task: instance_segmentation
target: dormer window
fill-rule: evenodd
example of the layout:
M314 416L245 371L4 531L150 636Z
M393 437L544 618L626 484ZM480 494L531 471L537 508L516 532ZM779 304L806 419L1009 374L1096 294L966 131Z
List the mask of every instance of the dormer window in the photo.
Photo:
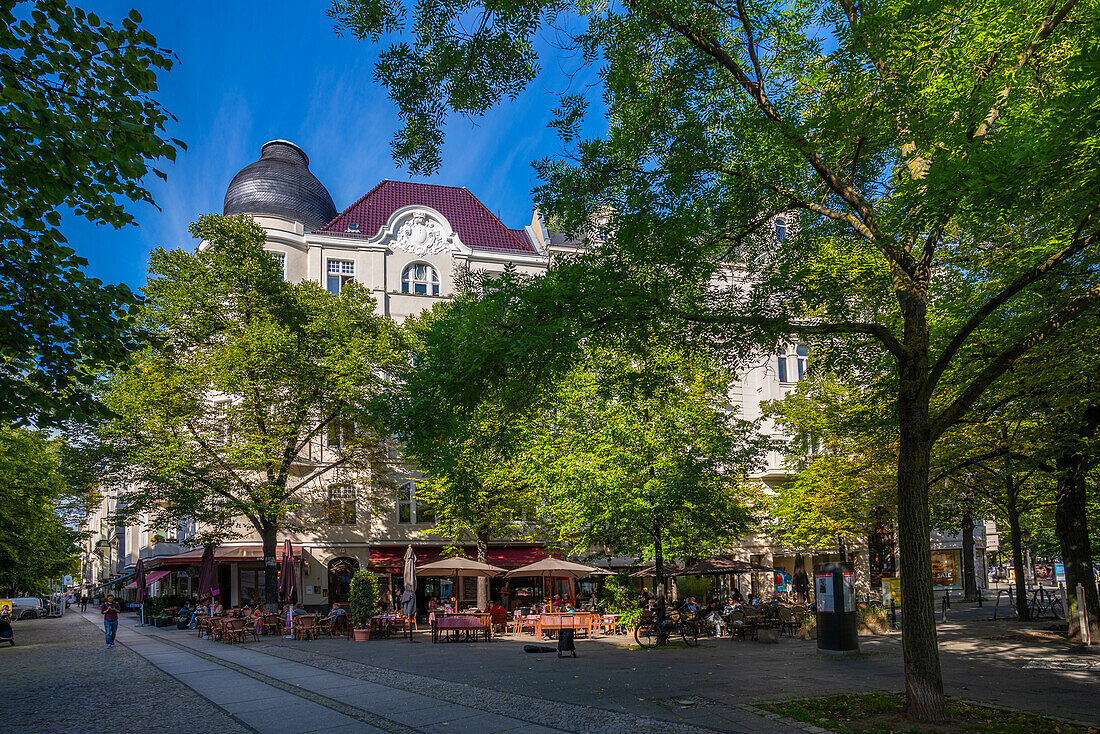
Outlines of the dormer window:
M355 270L353 261L331 259L327 261L326 275L326 287L329 292L338 295L340 294L344 285L354 280Z
M405 268L402 275L402 293L437 296L440 294L440 283L438 274L433 266L426 263L412 263Z

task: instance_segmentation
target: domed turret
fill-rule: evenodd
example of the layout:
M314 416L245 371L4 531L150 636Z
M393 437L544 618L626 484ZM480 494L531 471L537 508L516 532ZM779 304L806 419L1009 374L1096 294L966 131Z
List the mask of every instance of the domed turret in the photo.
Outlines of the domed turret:
M225 195L223 213L227 215L241 213L282 216L302 223L307 230L315 230L332 220L337 214L332 198L320 181L309 171L307 154L296 145L286 140L272 140L262 146L260 159L248 165L234 176Z

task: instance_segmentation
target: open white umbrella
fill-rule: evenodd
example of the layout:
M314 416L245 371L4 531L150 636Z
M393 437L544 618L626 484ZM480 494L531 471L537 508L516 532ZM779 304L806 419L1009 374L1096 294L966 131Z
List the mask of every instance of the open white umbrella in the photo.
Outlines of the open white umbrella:
M505 572L505 569L457 556L440 560L417 567L415 572L420 576L449 577L454 579L457 588L459 579L471 577L494 577ZM457 605L460 593L456 593L456 607L454 611L458 612Z
M597 575L611 575L608 571L583 564L551 557L515 569L507 573L505 577L539 577L544 579L565 578L570 580L569 593L575 600L576 596L573 581L586 576Z

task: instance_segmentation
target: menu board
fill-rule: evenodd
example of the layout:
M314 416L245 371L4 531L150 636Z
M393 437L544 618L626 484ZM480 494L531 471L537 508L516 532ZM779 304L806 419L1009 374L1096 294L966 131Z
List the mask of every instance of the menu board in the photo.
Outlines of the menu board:
M835 612L833 592L833 577L832 573L815 575L815 587L817 603L817 610L820 612Z

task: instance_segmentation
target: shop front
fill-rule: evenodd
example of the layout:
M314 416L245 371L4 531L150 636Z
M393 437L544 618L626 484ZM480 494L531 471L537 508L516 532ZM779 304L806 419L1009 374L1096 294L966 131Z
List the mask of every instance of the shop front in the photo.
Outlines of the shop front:
M461 604L477 603L477 578L463 578L458 588L450 578L417 577L417 596L418 608L424 610L432 597L445 600L454 595ZM401 590L405 554L408 544L389 546L373 546L370 550L369 568L380 575L384 588L388 588L395 597ZM542 587L542 579L506 579L499 577L490 579L490 598L504 600L509 607L525 605L543 597L547 592ZM515 569L551 556L543 547L532 545L491 546L488 551L487 563L508 570ZM413 545L419 566L444 558L444 545ZM471 558L477 558L476 546L470 545L461 547L462 554Z

